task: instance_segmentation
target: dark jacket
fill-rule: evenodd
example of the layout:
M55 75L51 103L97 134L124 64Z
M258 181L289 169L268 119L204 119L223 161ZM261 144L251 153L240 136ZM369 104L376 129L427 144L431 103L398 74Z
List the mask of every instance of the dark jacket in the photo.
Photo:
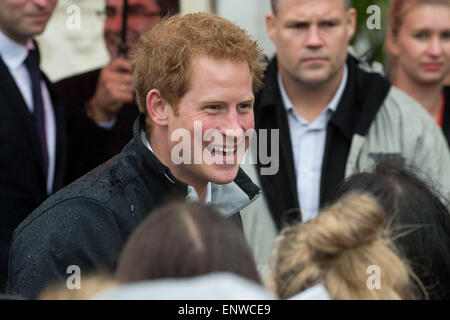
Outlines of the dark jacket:
M58 81L55 85L64 101L66 109L68 140L68 159L66 175L66 185L75 180L120 152L133 136L133 124L139 113L137 105L134 103L124 105L117 115L115 125L110 129L105 129L97 125L92 119L87 116L86 109L86 104L93 96L97 87L101 69L98 69L77 75Z
M444 87L444 92L445 102L443 119L442 128L442 129L450 148L450 87Z
M28 298L35 298L44 287L52 280L65 280L71 275L66 273L67 268L72 265L80 266L82 276L93 270L114 271L121 249L133 229L147 216L149 212L167 200L177 197L187 197L187 185L175 178L167 168L146 147L140 139L139 134L144 121L143 117L139 117L134 127L134 136L121 153L63 189L47 200L20 225L15 232L10 257L9 288L11 293L18 294ZM240 169L235 181L227 185L217 186L218 191L212 190L212 203L227 216L239 218L239 210L258 196L260 191Z
M365 72L358 68L356 59L349 55L347 62L349 78L343 94L336 111L330 120L328 125L322 169L320 192L320 204L323 205L331 196L338 183L344 178L346 164L354 133L365 135L377 113L387 96L391 86L387 80L377 74ZM299 203L297 189L292 148L287 117L282 100L277 78L277 62L275 57L268 66L264 83L264 88L257 97L255 103L255 129L279 129L280 141L279 159L280 163L278 173L274 175L260 175L260 182L276 225L280 228L282 223L292 219L299 219L298 214ZM268 139L269 151L270 149L270 139ZM289 213L295 217L288 217Z
M14 229L37 207L48 197L47 190L47 179L44 172L43 159L34 116L29 110L16 83L2 59L0 57L0 211L0 288L6 284L8 273L7 269L9 249ZM51 97L52 101L56 127L56 153L53 192L61 188L63 183L66 155L66 147L65 124L63 112L63 108L54 88L42 72L42 74Z

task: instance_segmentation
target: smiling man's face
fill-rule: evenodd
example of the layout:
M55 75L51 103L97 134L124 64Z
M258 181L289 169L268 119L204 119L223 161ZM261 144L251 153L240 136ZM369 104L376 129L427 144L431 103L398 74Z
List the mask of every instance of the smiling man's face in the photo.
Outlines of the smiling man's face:
M254 116L253 109L254 97L252 89L252 80L249 67L247 62L216 59L200 55L193 58L191 66L190 83L189 89L177 105L176 112L171 111L168 121L168 141L171 151L178 142L171 139L172 134L175 130L182 129L189 133L188 145L192 147L190 163L170 167L171 171L179 178L184 181L188 181L191 185L204 185L209 182L220 184L225 184L235 180L243 154L249 143L249 139L244 137L244 133L254 128ZM221 136L218 142L214 138L209 141L205 141L204 136L208 130ZM195 133L195 123L201 124L201 132ZM194 163L195 157L200 160L198 164ZM194 145L202 147L195 149Z

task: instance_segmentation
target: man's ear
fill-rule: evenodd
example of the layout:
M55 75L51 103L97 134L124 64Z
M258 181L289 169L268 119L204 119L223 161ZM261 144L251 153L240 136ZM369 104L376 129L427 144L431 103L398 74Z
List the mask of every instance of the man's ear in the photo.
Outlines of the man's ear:
M353 37L356 31L356 27L357 13L355 9L354 8L350 8L348 11L347 16L348 16L347 27L348 41L350 41Z
M275 44L274 39L276 29L275 25L276 21L276 18L274 14L272 13L270 13L266 15L266 29L269 37Z
M171 108L167 101L163 97L158 89L151 89L147 95L146 100L146 105L147 111L154 124L160 126L167 126L168 122L169 112L169 108Z

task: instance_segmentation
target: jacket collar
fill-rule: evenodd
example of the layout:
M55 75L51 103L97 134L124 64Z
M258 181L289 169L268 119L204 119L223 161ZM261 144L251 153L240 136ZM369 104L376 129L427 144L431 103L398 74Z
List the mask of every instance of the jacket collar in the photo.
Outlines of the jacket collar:
M390 83L379 74L365 72L359 68L357 60L349 54L347 61L348 73L347 83L337 109L328 123L326 144L322 166L321 192L320 201L324 203L336 185L344 176L347 158L351 143L354 134L366 135L378 111L381 107L390 89ZM275 57L269 64L265 74L264 89L260 91L255 103L255 121L257 129L279 129L280 139L280 164L278 173L273 176L260 176L261 185L268 199L268 205L279 229L286 216L288 220L296 214L292 209L298 208L297 190L291 143L285 109L283 105L279 85L277 79L277 61ZM266 144L270 145L270 139ZM258 161L258 166L262 165Z
M374 73L359 72L358 61L356 58L349 54L347 59L348 77L346 85L336 111L330 120L331 124L340 130L350 142L354 133L365 136L379 109L386 97L391 87L390 82L378 74ZM276 107L282 99L281 93L277 78L277 59L275 56L267 67L266 74L267 81L264 88L261 92L260 99L263 103L261 103L255 113L263 113L265 108Z
M237 175L233 182L223 185L211 183L211 205L218 210L225 216L231 216L247 206L257 198L261 191L240 168ZM184 196L187 196L188 185L175 177L167 166L166 166L145 146L140 137L140 134L145 125L145 118L142 113L137 119L134 125L134 135L133 142L137 151L138 156L143 160L143 164L146 169L150 170L158 176L160 181L164 181L165 189L171 193L174 191L181 191ZM149 186L156 181L146 181Z
M23 45L18 43L14 41L4 34L5 33L0 32L0 55L3 58L4 62L10 70L18 69L24 62L28 54L29 49L33 49L35 47L33 41L29 38L27 45Z

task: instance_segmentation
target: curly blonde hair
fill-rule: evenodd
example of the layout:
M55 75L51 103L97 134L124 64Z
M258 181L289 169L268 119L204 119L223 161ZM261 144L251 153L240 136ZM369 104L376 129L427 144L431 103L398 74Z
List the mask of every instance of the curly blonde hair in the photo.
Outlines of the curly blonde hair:
M280 298L286 299L308 288L318 284L323 284L327 289L332 299L410 299L415 298L410 267L399 255L390 238L388 230L385 226L386 220L384 211L371 196L360 194L349 194L336 203L320 213L317 218L306 223L293 225L283 230L278 239L278 247L272 257L272 267L275 287ZM380 289L370 290L367 284L368 279L367 268L374 265L381 269Z
M251 39L245 31L232 23L215 15L204 13L196 13L182 16L177 15L164 19L156 26L141 37L138 43L134 63L134 77L137 103L141 112L147 115L146 104L146 97L149 91L155 88L159 90L161 94L175 110L178 102L189 89L191 70L191 63L194 56L203 55L213 58L230 60L239 62L244 61L248 63L251 75L253 91L257 92L261 88L264 69L264 56L256 42ZM147 116L147 124L151 124L151 118Z

